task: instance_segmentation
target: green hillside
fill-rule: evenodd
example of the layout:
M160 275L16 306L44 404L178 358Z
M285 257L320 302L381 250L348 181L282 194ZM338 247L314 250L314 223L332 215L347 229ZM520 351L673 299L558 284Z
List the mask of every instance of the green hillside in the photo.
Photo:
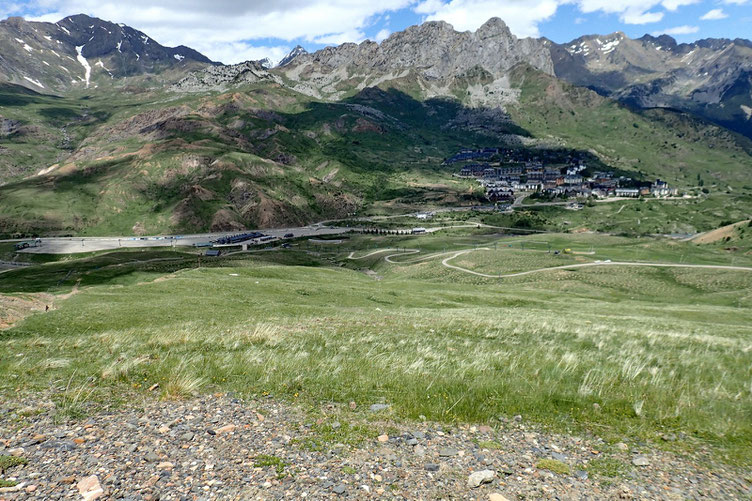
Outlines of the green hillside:
M442 160L463 148L502 145L522 136L535 147L569 147L593 153L608 167L630 172L642 179L664 178L682 188L705 186L713 206L726 207L729 199L752 192L748 179L752 162L750 141L687 116L667 111L633 112L588 90L573 87L521 65L513 73L513 83L521 89L520 104L508 107L509 117L494 110L466 108L457 100L410 97L408 81L384 89L368 88L341 102L320 102L276 84L258 84L223 93L183 94L135 89L112 96L104 92L55 98L8 86L0 89L0 115L23 125L20 130L0 139L0 181L0 234L147 234L299 225L325 219L435 207L477 204L483 201L476 183L451 177L456 168L441 166ZM750 215L743 198L738 213L718 215L717 220ZM716 226L714 219L697 230Z

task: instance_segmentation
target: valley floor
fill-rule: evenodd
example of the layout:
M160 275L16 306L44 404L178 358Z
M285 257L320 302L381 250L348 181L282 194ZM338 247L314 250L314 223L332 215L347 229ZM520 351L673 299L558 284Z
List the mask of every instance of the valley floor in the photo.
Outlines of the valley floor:
M107 495L171 498L207 496L268 499L307 496L486 499L492 492L514 499L638 498L643 499L746 498L751 492L752 390L749 378L752 314L752 255L745 247L593 234L506 235L495 228L462 225L420 236L355 234L287 241L293 245L208 260L187 249L134 249L69 256L30 254L32 265L0 274L0 296L17 309L0 333L1 457L20 455L29 463L5 468L0 477L11 490L1 496L67 496L84 476L96 475ZM493 482L477 489L466 486L471 472L493 470Z

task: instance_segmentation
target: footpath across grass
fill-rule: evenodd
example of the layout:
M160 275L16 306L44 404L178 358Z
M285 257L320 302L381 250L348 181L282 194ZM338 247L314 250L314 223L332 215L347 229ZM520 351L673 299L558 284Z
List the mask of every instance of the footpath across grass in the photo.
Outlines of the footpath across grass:
M442 267L441 258L396 265L376 255L361 261L346 259L351 251L364 256L377 246L412 247L427 253L466 246L470 236L457 236L463 246L455 246L451 236L437 235L396 241L385 237L353 237L339 248L246 255L197 269L132 271L133 275L102 276L49 312L33 315L0 336L0 396L50 392L62 411L78 416L89 404L124 399L134 392L173 398L199 391L228 390L244 395L271 394L314 405L327 401L388 404L396 416L444 421L489 422L518 414L559 431L593 432L613 441L656 440L667 432L687 437L682 447L709 446L726 460L748 464L752 451L752 393L748 356L752 348L752 272L693 269L615 268L548 272L507 280L485 279ZM670 242L623 239L606 242L596 254L634 245L644 249L644 259L671 260ZM681 244L672 258L721 263L725 251ZM584 237L551 237L575 250L599 244ZM463 266L493 271L493 260L472 261L473 253L463 256ZM529 250L524 265L537 266L536 256L552 259L545 251ZM505 250L499 245L497 259L503 259Z

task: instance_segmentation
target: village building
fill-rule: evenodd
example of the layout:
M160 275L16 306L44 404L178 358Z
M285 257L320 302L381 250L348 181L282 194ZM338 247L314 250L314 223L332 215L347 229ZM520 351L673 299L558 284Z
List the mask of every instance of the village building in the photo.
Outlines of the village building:
M621 197L638 198L640 195L640 190L636 188L616 188L614 192L617 197Z

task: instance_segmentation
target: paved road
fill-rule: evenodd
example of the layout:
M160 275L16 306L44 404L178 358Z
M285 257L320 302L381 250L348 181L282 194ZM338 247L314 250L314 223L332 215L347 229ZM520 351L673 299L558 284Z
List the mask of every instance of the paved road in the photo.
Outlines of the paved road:
M82 237L60 238L43 238L41 247L33 247L25 249L19 252L45 254L68 254L109 250L115 250L121 248L168 247L192 247L196 244L206 243L224 236L237 234L242 232L222 232L220 233L210 233L174 236L128 237ZM319 224L305 227L259 230L265 234L281 238L286 234L291 233L296 237L334 235L348 232L351 228L328 227Z

